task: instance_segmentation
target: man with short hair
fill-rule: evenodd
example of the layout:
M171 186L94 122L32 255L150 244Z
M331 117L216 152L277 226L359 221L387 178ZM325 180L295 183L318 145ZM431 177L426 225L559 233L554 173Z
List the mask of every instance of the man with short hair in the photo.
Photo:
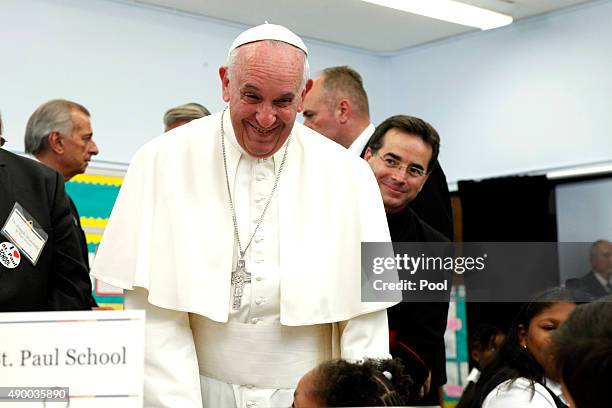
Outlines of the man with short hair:
M324 69L315 81L312 88L305 97L303 117L305 125L342 145L354 153L363 157L367 143L374 130L374 126L370 121L368 97L360 74L348 66L338 66ZM438 162L431 170L421 193L410 205L419 217L451 240L453 239L453 230L452 211L449 192L446 177Z
M229 106L221 112L176 129L172 137L160 137L143 146L132 161L97 254L93 275L125 290L125 307L147 309L145 387L145 406L220 407L290 406L298 378L321 362L333 357L356 359L388 356L388 334L386 310L390 303L361 303L361 241L389 241L384 209L376 183L367 164L294 120L302 109L304 96L313 83L308 78L307 48L300 38L283 26L264 24L241 33L230 47L227 64L219 69L223 99ZM329 202L343 202L342 206L332 207Z
M90 308L91 283L81 256L76 230L74 229L61 175L44 165L0 148L0 312L48 311L55 310L85 310ZM0 139L2 134L2 121L0 117Z
M314 80L312 88L305 99L303 116L305 125L309 127L357 154L361 154L369 138L374 131L374 127L370 122L368 97L363 86L361 75L353 69L347 66L325 68L319 77Z
M55 99L47 102L36 109L29 119L26 128L24 141L26 153L30 154L38 161L58 171L66 182L75 176L84 173L92 157L98 154L98 149L93 137L89 111L82 105L72 101L60 99ZM77 233L84 262L89 270L88 249L85 234L81 226L79 213L72 199L67 195ZM98 306L90 292L89 296L92 307Z
M422 189L436 163L439 151L440 139L436 130L428 123L418 118L405 115L397 115L386 119L377 127L369 141L365 151L364 157L371 167L378 182L386 212L388 224L393 242L449 242L446 237L418 217L409 205L417 196ZM400 358L407 353L419 355L431 371L431 391L420 401L411 404L440 405L440 387L446 383L445 353L444 336L448 311L448 302L404 302L392 307L388 311L391 336L391 354Z
M591 271L579 279L580 286L594 297L601 297L612 293L612 244L610 241L601 239L594 242L591 247L590 253Z
M168 131L197 119L210 115L210 111L205 107L198 103L189 103L170 108L165 114L163 119L165 127L164 133Z

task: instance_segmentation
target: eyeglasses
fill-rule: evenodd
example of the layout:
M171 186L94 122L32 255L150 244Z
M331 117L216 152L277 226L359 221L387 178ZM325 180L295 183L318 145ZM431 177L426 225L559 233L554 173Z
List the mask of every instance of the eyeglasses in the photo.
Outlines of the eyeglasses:
M377 151L374 155L379 157L384 164L388 168L401 170L405 169L407 174L412 177L422 177L426 175L427 171L423 170L422 168L411 165L403 164L398 160L391 157L386 157L380 156Z

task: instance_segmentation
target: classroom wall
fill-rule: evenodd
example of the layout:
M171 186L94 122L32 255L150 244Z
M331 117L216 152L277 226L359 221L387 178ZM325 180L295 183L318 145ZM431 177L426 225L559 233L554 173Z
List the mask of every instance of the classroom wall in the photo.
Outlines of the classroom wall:
M612 1L598 1L588 4L532 18L495 30L474 33L408 50L390 59L389 77L393 79L393 92L386 107L388 114L407 112L425 118L433 124L441 134L442 146L440 157L449 182L465 179L478 179L602 161L612 161L612 30Z
M61 0L3 0L1 5L0 44L0 108L5 125L6 149L23 152L23 134L28 117L42 102L55 98L68 98L84 104L91 112L95 139L100 149L97 159L127 163L140 146L163 132L162 116L167 109L178 104L194 101L202 103L212 111L222 110L224 104L221 97L218 67L226 61L228 48L233 40L246 26L125 2L101 0ZM310 63L313 74L325 67L340 64L350 64L368 78L377 78L384 58L362 51L306 39L311 54ZM369 88L375 121L384 119L384 87L373 86Z
M438 129L442 138L441 161L451 184L460 179L482 178L612 160L612 101L612 24L612 0L605 0L524 20L496 30L471 33L386 56L306 38L313 75L328 65L349 64L362 73L370 99L375 124L392 114L406 113L424 117ZM138 147L162 132L162 115L168 107L195 100L216 111L224 107L219 90L218 66L225 61L228 46L244 26L137 4L131 1L81 0L2 0L0 34L0 110L4 118L9 150L22 151L24 126L31 112L45 100L60 97L77 100L91 110L95 137L101 152L97 159L127 163Z

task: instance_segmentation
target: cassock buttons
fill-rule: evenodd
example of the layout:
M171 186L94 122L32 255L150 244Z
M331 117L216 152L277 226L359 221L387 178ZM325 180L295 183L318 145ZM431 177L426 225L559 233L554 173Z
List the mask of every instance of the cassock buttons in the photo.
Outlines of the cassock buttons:
M262 323L262 319L260 318L252 318L251 321L252 324L258 324Z
M255 304L259 306L260 305L265 304L266 300L266 298L264 297L257 297L255 300Z
M258 181L262 181L267 179L266 178L265 175L261 174L257 174L256 176L256 180Z
M264 241L264 237L258 236L256 237L255 238L255 242L258 243L262 243L260 242Z

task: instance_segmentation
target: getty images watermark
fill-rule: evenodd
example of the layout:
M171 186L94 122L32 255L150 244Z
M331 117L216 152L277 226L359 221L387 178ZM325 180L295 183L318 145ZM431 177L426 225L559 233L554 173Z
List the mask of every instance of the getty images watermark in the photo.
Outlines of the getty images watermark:
M362 243L362 301L386 301L425 302L447 301L453 282L459 277L462 284L466 285L468 300L490 302L521 302L529 300L532 295L540 290L563 283L569 271L563 270L560 253L569 251L579 252L589 248L587 243L550 243L536 242L524 243L497 242L493 243L393 243Z

